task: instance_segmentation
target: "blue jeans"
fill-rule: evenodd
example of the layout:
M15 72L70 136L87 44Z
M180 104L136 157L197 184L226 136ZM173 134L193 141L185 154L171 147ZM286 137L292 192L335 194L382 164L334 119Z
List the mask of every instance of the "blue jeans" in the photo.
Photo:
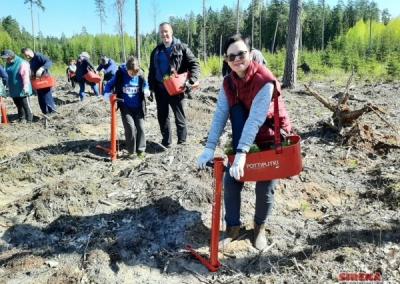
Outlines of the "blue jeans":
M37 93L39 105L42 112L44 114L52 113L52 112L56 111L56 108L53 96L52 97L52 92L51 88L47 88L45 89L37 90Z
M228 226L241 226L240 217L241 193L244 183L236 180L229 175L229 165L226 169L224 179L224 192L225 214L225 220ZM271 214L274 202L274 196L275 188L277 184L277 180L272 180L270 181L262 181L256 182L255 193L256 191L256 204L255 209L254 222L259 225L264 224L269 216ZM236 151L244 125L248 117L248 113L241 104L237 104L230 108L230 117L232 128L232 144L234 151Z
M85 90L85 81L80 81L79 84L79 96L81 101L83 101L86 95ZM91 87L96 96L100 95L99 94L99 92L98 85L93 83L92 85L92 83L88 85L92 86Z

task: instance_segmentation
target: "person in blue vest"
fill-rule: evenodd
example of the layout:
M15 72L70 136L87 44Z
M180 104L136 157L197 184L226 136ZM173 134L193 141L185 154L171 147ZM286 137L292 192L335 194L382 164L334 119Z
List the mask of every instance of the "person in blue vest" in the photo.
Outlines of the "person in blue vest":
M89 84L97 97L99 95L99 91L98 86L96 83L87 82L84 77L89 70L96 72L94 67L90 61L90 55L86 52L82 52L79 56L77 61L76 68L76 79L79 84L80 89L79 92L79 96L81 101L83 101L86 96L85 89L85 83Z
M9 95L13 100L17 108L18 112L18 116L19 122L23 122L24 116L27 122L32 122L33 118L29 97L32 95L32 89L30 81L30 68L29 63L18 56L16 56L14 52L10 50L5 50L1 53L0 57L6 60L6 64L5 68L8 78L7 84L9 89Z
M122 99L118 103L125 132L126 145L129 157L134 158L136 153L138 158L143 158L145 154L146 144L144 125L144 120L146 109L145 98L150 96L150 93L148 85L141 72L140 66L137 58L133 56L129 56L126 63L120 66L115 74L105 87L104 98L108 102L113 91L117 94L117 98Z
M31 77L35 78L39 78L46 75L49 75L49 70L52 65L52 61L46 56L38 52L34 52L29 48L22 48L21 52L29 62L31 71ZM56 107L52 93L52 88L45 88L36 90L38 96L38 100L40 108L43 114L48 114L56 112Z
M101 57L100 64L97 68L98 73L99 72L103 72L104 74L103 80L105 81L109 81L115 74L118 68L118 67L114 60L111 59L104 55Z

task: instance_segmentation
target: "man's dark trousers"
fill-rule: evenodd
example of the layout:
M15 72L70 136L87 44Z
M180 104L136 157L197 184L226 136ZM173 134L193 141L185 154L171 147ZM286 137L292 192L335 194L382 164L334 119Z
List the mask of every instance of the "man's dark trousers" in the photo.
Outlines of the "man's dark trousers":
M162 136L162 144L165 146L169 146L172 142L171 133L171 129L169 115L169 106L171 106L173 112L175 117L175 121L177 130L178 144L186 142L187 136L186 118L184 110L185 99L184 98L184 94L174 96L170 96L167 92L163 85L159 84L156 90L155 95L157 106L157 116Z

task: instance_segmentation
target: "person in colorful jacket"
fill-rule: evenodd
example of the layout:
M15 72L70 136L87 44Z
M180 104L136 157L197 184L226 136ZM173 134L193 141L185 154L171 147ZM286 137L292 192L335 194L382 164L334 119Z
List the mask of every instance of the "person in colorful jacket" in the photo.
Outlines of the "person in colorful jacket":
M22 48L21 52L29 62L31 71L31 78L39 78L43 76L49 75L49 70L52 65L52 61L46 56L38 52L34 52L29 48ZM52 93L52 88L45 88L36 90L37 95L40 108L43 114L48 114L52 113L56 111L56 107Z
M97 71L99 72L103 72L104 74L103 80L105 81L109 81L115 74L118 68L118 67L114 60L111 59L106 56L102 56L100 61L100 65L97 67Z
M104 99L108 101L113 91L117 94L117 98L121 100L118 104L120 110L125 133L126 146L129 156L133 158L136 153L139 158L143 158L145 154L146 142L144 127L144 120L146 109L145 98L150 96L149 86L141 73L141 71L137 57L129 56L126 63L119 67L114 77L106 84L105 88Z
M8 86L7 85L8 76L3 66L1 64L0 66L0 77L4 86Z
M6 72L8 76L8 80L7 84L9 89L9 95L13 100L17 108L18 112L18 119L21 123L25 117L26 122L32 122L33 118L29 97L32 95L32 89L30 81L30 68L29 63L18 56L16 56L14 52L10 50L5 50L1 53L0 57L6 60Z
M206 147L197 161L198 168L205 168L206 164L214 158L214 152L227 121L230 117L232 129L232 147L236 154L233 164L227 167L224 179L224 192L226 231L227 237L221 242L224 244L238 238L241 224L240 217L240 196L244 183L238 180L243 176L246 155L254 142L262 149L269 146L273 141L274 134L272 125L273 113L273 104L270 103L273 96L279 96L280 102L279 113L282 127L286 132L291 132L291 125L283 102L281 98L281 92L279 82L271 72L264 66L253 61L250 56L250 48L241 35L234 35L228 39L224 46L225 59L233 71L225 77L219 93L216 109L208 136ZM254 246L261 250L265 248L267 244L265 233L265 223L272 210L274 199L274 192L277 182L276 180L256 182L255 188L256 198L254 221Z
M96 83L87 82L84 77L89 70L96 72L95 69L90 61L90 55L86 52L82 52L79 56L76 66L76 79L79 84L80 89L79 92L79 96L81 101L83 101L86 96L85 89L85 83L89 84L97 97L99 95L99 91L98 86Z
M173 31L171 25L165 22L159 25L159 32L162 42L151 53L148 79L150 90L155 93L157 108L157 116L162 136L162 145L169 148L172 142L171 135L171 129L169 117L169 107L171 107L175 116L175 121L177 130L178 144L182 144L186 142L187 136L186 117L184 109L184 93L173 96L169 95L163 84L164 77L170 75L174 72L180 74L186 72L190 73L187 83L188 87L192 86L197 82L200 75L200 66L198 61L192 52L186 44L181 43L179 39L173 37Z

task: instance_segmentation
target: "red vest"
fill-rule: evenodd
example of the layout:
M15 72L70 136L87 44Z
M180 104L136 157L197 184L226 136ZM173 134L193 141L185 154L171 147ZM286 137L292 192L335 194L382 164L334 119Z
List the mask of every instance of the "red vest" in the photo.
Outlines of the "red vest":
M247 70L245 78L242 79L238 77L236 73L232 71L229 75L224 78L223 85L228 101L230 107L238 103L242 103L246 110L249 112L254 98L263 86L268 83L272 83L274 86L273 96L278 96L279 106L279 116L281 128L290 133L292 129L291 125L285 105L281 95L281 89L280 84L271 71L264 66L252 61ZM272 122L267 124L271 126L269 127L264 124L260 129L255 139L257 143L273 140L274 136L273 122L274 105L271 100L266 118Z

